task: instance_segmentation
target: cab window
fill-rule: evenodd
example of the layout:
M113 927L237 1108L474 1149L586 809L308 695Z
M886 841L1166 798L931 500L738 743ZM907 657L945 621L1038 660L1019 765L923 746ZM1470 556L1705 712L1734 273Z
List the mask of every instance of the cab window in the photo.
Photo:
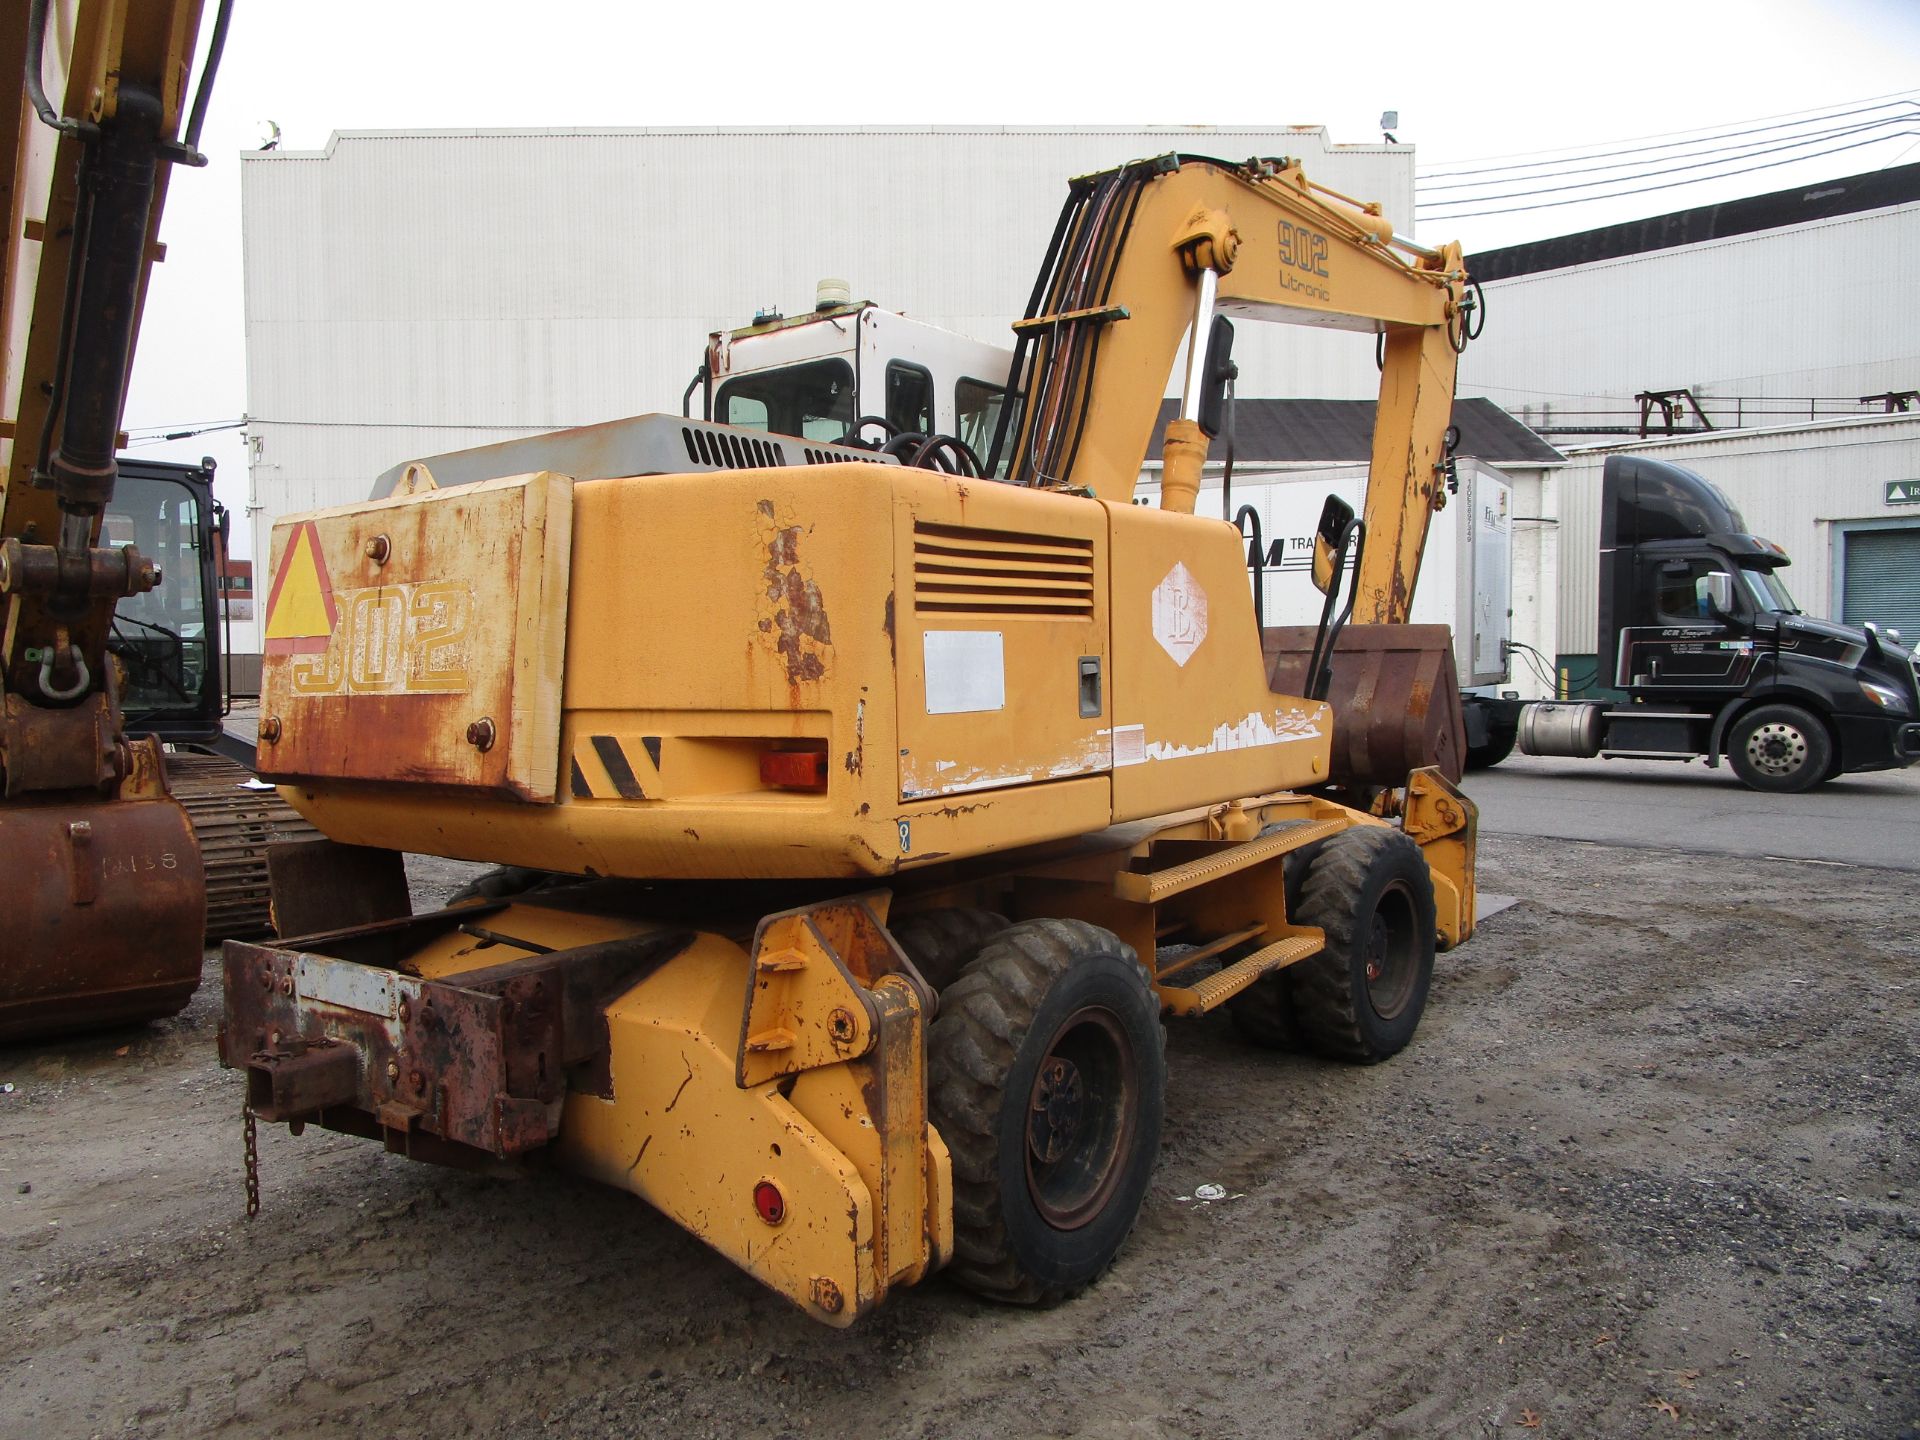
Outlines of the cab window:
M898 432L931 435L934 430L934 397L932 376L924 367L891 360L885 370L885 416Z
M956 435L974 452L984 466L987 460L1007 397L1005 388L970 378L961 378L955 388ZM1007 463L1004 457L994 478L1005 478ZM1012 448L1011 437L1016 425L1010 424L1008 450Z
M855 418L853 373L845 360L827 359L729 379L720 387L715 400L715 418L722 423L828 443L839 442L851 428Z
M1725 565L1707 557L1662 563L1657 574L1655 606L1659 623L1670 625L1702 625L1716 622L1707 599L1707 575Z

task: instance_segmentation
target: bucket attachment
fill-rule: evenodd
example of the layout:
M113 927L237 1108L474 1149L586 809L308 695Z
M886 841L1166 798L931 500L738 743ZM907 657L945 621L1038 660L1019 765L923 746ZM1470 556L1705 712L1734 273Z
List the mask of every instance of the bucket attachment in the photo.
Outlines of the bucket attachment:
M180 805L163 796L151 800L23 801L0 807L0 872L10 877L6 923L0 930L0 1042L14 1042L161 1018L183 1009L200 980L206 895L199 853L189 818Z
M1452 781L1460 780L1465 749L1465 731L1450 628L1442 625L1348 624L1337 634L1326 701L1333 707L1335 725L1330 765L1330 783L1398 788L1412 770L1432 766ZM1307 670L1317 631L1311 626L1265 627L1261 640L1272 691L1290 695L1305 695Z

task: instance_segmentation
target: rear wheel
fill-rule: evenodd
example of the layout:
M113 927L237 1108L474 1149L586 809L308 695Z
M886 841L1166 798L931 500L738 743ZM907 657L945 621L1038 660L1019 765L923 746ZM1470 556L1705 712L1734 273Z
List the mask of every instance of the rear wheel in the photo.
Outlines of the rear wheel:
M1303 883L1298 921L1324 929L1326 948L1288 969L1294 1022L1303 1043L1320 1054L1365 1064L1377 1063L1399 1052L1410 1041L1425 1008L1437 943L1432 878L1419 847L1401 831L1375 826L1357 826L1329 838L1315 858Z
M1737 776L1752 789L1775 793L1799 793L1828 779L1836 758L1832 741L1823 723L1807 710L1791 704L1769 704L1754 708L1737 718L1728 735L1728 759Z
M943 991L955 981L989 938L1007 929L1010 921L997 913L977 908L949 907L916 912L889 922L890 933L921 975L936 992Z
M1498 764L1511 754L1517 739L1517 728L1491 728L1486 743L1477 746L1468 745L1465 757L1465 767L1469 772L1490 768Z
M989 1298L1023 1305L1055 1302L1081 1291L1108 1266L1136 1220L1157 1158L1164 1106L1164 1035L1157 998L1134 952L1111 933L1077 920L1038 920L1015 925L989 940L946 993L928 1041L931 1117L952 1152L955 1229L954 1279Z

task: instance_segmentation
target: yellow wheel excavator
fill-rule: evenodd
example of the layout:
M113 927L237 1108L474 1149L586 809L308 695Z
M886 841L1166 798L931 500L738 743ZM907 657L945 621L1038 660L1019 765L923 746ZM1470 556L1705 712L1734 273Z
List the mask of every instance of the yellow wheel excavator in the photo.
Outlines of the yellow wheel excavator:
M817 1320L843 1326L935 1270L1008 1302L1050 1301L1091 1284L1121 1247L1145 1196L1163 1128L1164 1022L1229 1007L1252 1040L1365 1064L1391 1058L1415 1033L1435 957L1473 932L1475 809L1456 788L1460 720L1448 664L1389 666L1342 619L1404 620L1431 511L1441 502L1456 354L1472 321L1462 255L1397 238L1376 210L1319 188L1287 160L1232 164L1182 154L1076 179L1021 323L1004 417L987 455L949 435L875 449L659 415L406 466L379 500L287 518L275 527L259 767L329 840L303 869L312 933L276 944L227 943L221 1058L244 1073L250 1119L360 1134L419 1160L492 1168L544 1158L639 1195ZM1191 511L1228 371L1229 316L1352 329L1381 349L1379 425L1364 515L1328 513L1318 554L1329 614L1304 637L1261 635L1240 530ZM397 871L406 850L507 866L446 909L411 915ZM1188 360L1158 509L1131 504L1162 393L1184 342ZM1370 709L1329 702L1339 655L1372 675Z

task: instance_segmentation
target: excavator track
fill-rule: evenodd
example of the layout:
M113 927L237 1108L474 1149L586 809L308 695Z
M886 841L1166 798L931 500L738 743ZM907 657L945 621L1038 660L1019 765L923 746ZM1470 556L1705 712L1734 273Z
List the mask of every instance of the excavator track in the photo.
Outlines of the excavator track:
M166 757L170 792L188 814L201 849L207 884L206 942L210 945L229 938L249 938L271 933L266 849L273 842L320 838L319 833L280 798L276 790L251 788L252 773L237 763L220 756L176 751Z

